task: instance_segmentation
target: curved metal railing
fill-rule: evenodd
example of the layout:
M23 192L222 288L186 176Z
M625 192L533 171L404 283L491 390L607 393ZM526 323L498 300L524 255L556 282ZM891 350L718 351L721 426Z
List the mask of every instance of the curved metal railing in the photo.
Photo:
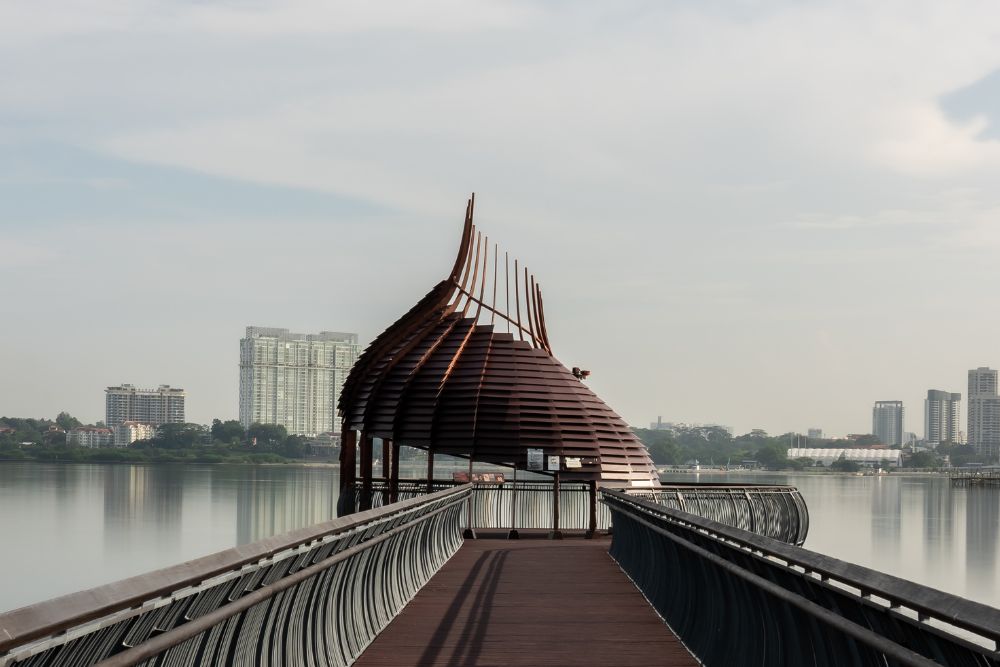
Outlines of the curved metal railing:
M798 489L792 486L772 485L739 486L735 485L692 485L672 485L654 492L633 491L629 494L651 500L666 507L686 512L761 535L799 546L804 543L808 533L809 521L808 508Z
M619 492L605 491L603 501L612 511L614 526L611 554L695 656L709 667L738 665L856 665L865 666L1000 665L1000 610L911 582Z
M165 569L9 612L0 616L0 666L161 665L349 665L462 544L461 512L472 490L467 484L238 547Z
M808 532L809 519L807 505L796 487L777 485L723 485L675 484L655 490L629 490L628 494L652 500L667 507L688 512L792 544L803 545ZM508 480L501 484L489 483L474 485L472 503L473 520L472 527L479 529L549 529L552 525L552 483L544 480L514 481ZM565 530L586 530L589 526L589 489L586 483L562 482L560 489L560 525ZM397 498L402 499L418 497L426 492L427 480L399 480ZM388 481L376 478L372 484L372 507L388 505L389 498ZM606 506L598 505L597 530L608 530L611 526L611 514ZM455 483L449 480L434 480L434 489L451 488ZM354 498L361 497L362 483L357 482Z

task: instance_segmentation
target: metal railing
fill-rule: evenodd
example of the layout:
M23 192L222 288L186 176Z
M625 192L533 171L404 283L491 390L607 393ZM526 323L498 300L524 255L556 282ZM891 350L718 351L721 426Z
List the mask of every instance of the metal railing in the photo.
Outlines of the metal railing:
M986 469L972 470L964 471L951 475L951 481L953 485L960 486L1000 486L1000 469L991 468Z
M778 485L718 485L683 484L667 486L654 492L630 491L629 495L650 500L666 507L686 512L794 545L800 546L806 541L809 525L808 508L800 492L795 487Z
M720 485L676 484L653 490L630 489L628 494L648 499L668 507L688 512L796 545L804 544L808 531L809 519L806 503L796 487L775 485ZM473 517L472 527L478 529L548 529L552 527L553 484L548 481L508 481L501 484L487 483L473 485L472 507ZM589 489L585 482L563 482L560 486L560 527L567 530L585 530L589 528ZM402 499L418 497L427 492L427 480L399 480L397 498ZM380 507L389 503L388 481L376 478L372 484L372 507ZM597 510L597 530L607 531L611 526L611 513L605 505L599 504ZM434 480L433 489L438 490L452 487L455 483L449 480ZM356 503L362 493L362 483L357 481L353 499ZM347 504L353 497L345 493L341 500Z
M1000 610L959 597L620 492L604 491L603 501L612 511L614 526L611 554L695 656L709 667L720 665L901 665L926 667L932 665L1000 665Z
M461 512L472 489L467 484L231 549L159 571L55 599L0 615L0 665L38 666L213 665L349 665L462 544Z

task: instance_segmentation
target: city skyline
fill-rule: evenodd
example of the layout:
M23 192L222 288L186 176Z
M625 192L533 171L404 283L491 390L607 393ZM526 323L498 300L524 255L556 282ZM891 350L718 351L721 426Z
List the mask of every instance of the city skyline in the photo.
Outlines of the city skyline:
M642 425L659 413L671 421L729 423L735 430L802 431L818 425L831 434L867 431L866 406L889 395L919 407L927 387L962 390L965 369L1000 364L1000 314L989 307L999 280L1000 140L1000 60L992 33L994 7L965 1L945 12L932 5L594 3L434 3L419 10L391 2L377 12L353 3L325 6L299 0L231 5L95 1L84 8L41 0L0 7L0 56L20 68L0 95L0 296L12 323L0 335L0 412L31 417L66 410L90 421L101 418L93 389L121 381L184 386L192 396L189 419L237 418L238 374L229 343L249 321L281 323L296 330L347 329L367 342L441 277L434 269L453 256L465 198L475 190L482 222L506 247L515 247L545 288L555 355L564 363L594 371L587 384L630 423ZM398 289L363 289L373 280Z

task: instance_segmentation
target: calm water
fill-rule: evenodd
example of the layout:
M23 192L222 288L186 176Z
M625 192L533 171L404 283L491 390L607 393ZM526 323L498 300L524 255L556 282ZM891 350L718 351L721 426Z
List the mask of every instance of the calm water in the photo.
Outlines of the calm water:
M869 567L1000 608L1000 488L952 488L949 478L936 476L916 477L897 476L866 477L798 474L736 475L701 474L669 477L677 481L769 483L791 484L799 488L809 507L810 527L805 548Z
M32 463L0 463L0 516L5 546L0 552L0 611L9 609L158 568L335 517L337 469L287 466L204 466L56 465ZM1000 489L953 489L946 478L795 476L791 475L713 476L702 474L697 480L762 483L792 483L801 489L810 508L811 526L806 547L1000 607ZM691 482L696 476L685 475L676 479Z

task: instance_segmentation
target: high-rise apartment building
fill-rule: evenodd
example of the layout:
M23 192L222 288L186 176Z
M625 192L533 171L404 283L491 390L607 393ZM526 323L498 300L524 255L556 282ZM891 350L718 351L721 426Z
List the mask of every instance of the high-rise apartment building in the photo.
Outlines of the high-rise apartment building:
M976 452L988 456L996 456L1000 451L1000 397L997 392L998 371L985 367L968 370L968 427L967 432L968 444L975 448Z
M311 436L338 430L336 405L343 385L360 352L357 333L321 332L317 334L297 334L285 329L247 326L245 338L240 341L240 421L246 429L254 423L284 425L288 433Z
M925 400L925 422L924 439L928 445L935 446L943 442L948 442L957 444L960 440L960 414L961 394L930 389Z
M100 427L81 426L69 430L66 435L66 441L67 445L80 447L95 448L112 447L114 443L114 435L112 429Z
M126 447L139 440L145 440L153 438L156 434L156 429L153 425L137 422L128 421L118 424L113 428L114 434L114 447Z
M157 426L167 423L185 423L185 404L186 392L180 388L175 388L168 385L161 385L156 389L140 389L128 383L119 386L107 387L106 392L106 424L110 429L126 421L138 422Z
M902 401L876 401L873 410L873 422L872 433L883 443L887 445L902 445L904 436L903 425L904 410Z

